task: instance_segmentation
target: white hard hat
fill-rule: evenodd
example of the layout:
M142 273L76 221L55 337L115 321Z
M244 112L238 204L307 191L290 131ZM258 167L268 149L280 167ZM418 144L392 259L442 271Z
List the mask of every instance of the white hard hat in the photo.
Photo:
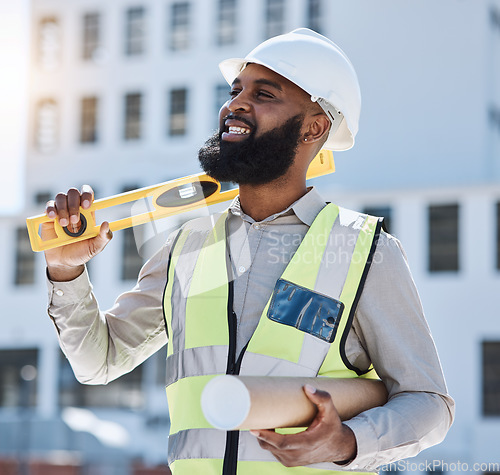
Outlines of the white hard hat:
M226 81L231 85L240 72L250 63L257 63L270 69L291 81L308 93L313 101L318 102L329 118L332 124L328 138L323 148L338 151L350 149L354 144L354 138L357 132L361 105L361 97L357 75L347 56L337 45L327 38L309 29L301 28L288 33L271 38L259 45L244 58L228 59L220 63L219 67Z

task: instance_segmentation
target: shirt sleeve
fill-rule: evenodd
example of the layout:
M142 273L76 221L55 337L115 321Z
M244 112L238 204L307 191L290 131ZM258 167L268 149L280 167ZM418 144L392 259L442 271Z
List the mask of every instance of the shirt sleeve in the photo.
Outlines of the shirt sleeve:
M67 282L53 282L48 279L48 313L55 325L61 349L69 360L78 381L87 384L106 384L133 369L166 344L167 340L163 314L163 293L167 278L167 267L172 239L170 237L166 244L144 265L139 274L138 281L133 289L120 295L116 300L112 308L106 311L100 310L86 271L74 280Z
M379 376L388 388L389 400L385 405L365 412L346 422L356 436L358 451L356 458L342 469L372 471L398 460L414 456L424 449L442 441L453 421L454 415L454 402L448 393L438 356L404 252L398 240L390 235L382 232L363 290L353 324L353 329Z

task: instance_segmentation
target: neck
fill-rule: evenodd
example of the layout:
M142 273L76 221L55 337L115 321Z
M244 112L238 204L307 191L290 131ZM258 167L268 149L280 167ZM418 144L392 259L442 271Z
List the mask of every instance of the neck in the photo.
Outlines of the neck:
M240 203L243 211L256 221L261 221L272 215L282 211L307 193L305 175L300 178L296 179L286 176L269 183L260 185L240 185L239 191Z

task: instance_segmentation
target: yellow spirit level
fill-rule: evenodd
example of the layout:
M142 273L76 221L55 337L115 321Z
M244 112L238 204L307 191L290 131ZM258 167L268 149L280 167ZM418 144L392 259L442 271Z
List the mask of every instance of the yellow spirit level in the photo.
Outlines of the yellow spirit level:
M58 222L44 214L31 217L26 220L30 240L33 251L42 251L91 238L99 234L100 225L96 225L95 211L137 201L143 199L151 199L153 209L142 213L109 222L111 232L150 222L162 218L223 202L234 198L238 193L238 189L221 192L221 186L219 182L205 174L200 173L132 191L97 200L86 210L80 208L81 224L78 232L72 232L66 227L60 226ZM308 179L328 174L335 171L332 151L321 150L311 163L306 174ZM40 225L47 222L53 222L57 237L43 240L40 233Z

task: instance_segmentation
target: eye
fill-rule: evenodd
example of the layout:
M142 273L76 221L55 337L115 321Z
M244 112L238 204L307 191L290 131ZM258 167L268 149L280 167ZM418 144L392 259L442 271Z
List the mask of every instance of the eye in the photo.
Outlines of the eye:
M238 89L234 89L229 92L229 96L233 98L234 97L235 97L239 94L240 90Z
M270 93L266 91L260 90L259 90L257 94L259 97L270 98L268 99L272 99L275 97Z

